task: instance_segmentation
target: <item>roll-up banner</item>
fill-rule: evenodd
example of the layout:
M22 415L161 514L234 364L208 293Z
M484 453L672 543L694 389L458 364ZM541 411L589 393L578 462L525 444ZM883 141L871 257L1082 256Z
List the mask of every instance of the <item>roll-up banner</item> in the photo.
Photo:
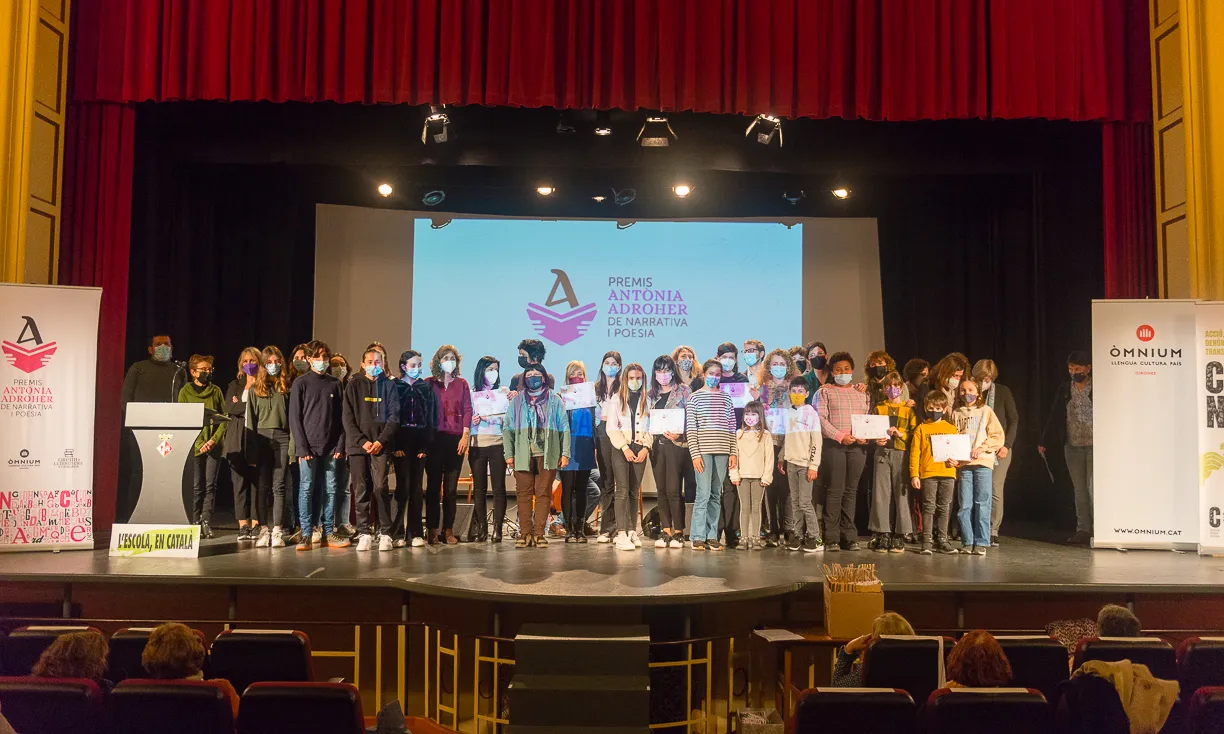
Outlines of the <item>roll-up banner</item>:
M1198 415L1198 457L1199 501L1198 523L1199 553L1205 555L1224 555L1224 442L1224 302L1199 302L1196 309L1197 332L1196 339L1198 378L1195 386Z

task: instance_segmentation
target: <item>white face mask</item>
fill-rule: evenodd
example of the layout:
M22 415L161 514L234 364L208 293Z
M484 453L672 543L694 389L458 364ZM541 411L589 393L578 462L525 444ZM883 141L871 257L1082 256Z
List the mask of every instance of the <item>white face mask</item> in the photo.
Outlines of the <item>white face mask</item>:
M495 369L486 370L485 377L487 384L491 385L496 384L499 376L499 371Z
M993 382L989 380L984 380L981 384L982 391L985 392L989 391L993 385Z
M837 385L842 386L849 385L853 378L853 375L849 373L843 373L834 375L834 380Z
M451 359L447 360L443 360L440 362L440 366L443 372L447 374L452 374L456 367L456 361Z

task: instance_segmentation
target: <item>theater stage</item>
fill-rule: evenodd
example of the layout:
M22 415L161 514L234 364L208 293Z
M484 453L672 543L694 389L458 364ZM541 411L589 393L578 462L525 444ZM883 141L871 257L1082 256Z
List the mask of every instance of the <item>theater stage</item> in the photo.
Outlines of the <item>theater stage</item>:
M404 591L414 595L472 599L501 604L682 605L763 599L820 590L823 563L874 563L887 592L1201 594L1224 594L1224 560L1168 551L1100 551L1005 537L1003 547L991 549L986 557L850 552L806 554L779 550L702 552L645 548L633 553L618 551L609 544L568 545L555 541L548 548L516 550L511 542L359 553L352 548L298 552L293 549L255 549L224 542L204 550L211 554L196 560L109 558L106 551L8 554L0 557L0 582L26 582L295 587L362 587Z

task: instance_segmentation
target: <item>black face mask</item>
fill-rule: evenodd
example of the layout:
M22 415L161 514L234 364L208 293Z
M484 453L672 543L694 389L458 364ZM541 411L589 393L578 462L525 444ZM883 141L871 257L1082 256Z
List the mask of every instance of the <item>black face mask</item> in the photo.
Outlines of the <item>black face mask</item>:
M200 385L205 386L209 386L211 379L211 374L204 373L198 376L196 379Z
M927 418L932 421L940 421L943 417L943 411L928 410L926 413Z
M1079 383L1085 382L1089 374L1085 373L1077 373L1071 375L1071 378L1074 382Z
M801 373L807 371L807 361L798 357L795 361L797 370Z
M525 384L528 390L535 391L539 390L543 385L543 378L537 375L533 375L525 378Z
M827 358L824 356L817 356L810 361L811 367L816 370L821 370L825 368L827 364Z
M871 377L878 380L884 377L887 373L887 367L881 365L879 366L874 366L869 368L868 372Z
M529 357L520 355L517 360L518 364L521 369L526 369L531 362Z

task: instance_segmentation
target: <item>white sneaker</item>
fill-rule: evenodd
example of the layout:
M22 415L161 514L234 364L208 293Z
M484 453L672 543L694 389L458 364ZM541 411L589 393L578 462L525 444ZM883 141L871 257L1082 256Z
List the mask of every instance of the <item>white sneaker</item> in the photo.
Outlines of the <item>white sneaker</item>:
M425 538L418 536L413 537L410 544L412 548L422 547L426 545Z
M393 542L394 548L402 548L406 547L407 543L404 538L396 538Z
M635 547L636 548L640 548L642 545L641 540L637 532L631 531L629 533L629 538Z
M610 533L600 533L596 540L597 543L604 544L611 542L612 538Z
M366 533L359 536L357 546L357 551L362 552L367 552L371 550L372 546L372 537Z
M378 551L391 551L394 546L392 538L387 535L380 535L379 538Z
M664 549L668 547L668 542L665 537L661 537L655 542L654 547L658 549Z
M277 527L272 530L271 537L271 547L276 548L281 548L285 547L284 535L282 527Z
M255 548L264 548L269 547L271 540L271 533L267 526L261 526L255 544Z
M675 534L672 538L669 544L669 549L684 549L684 542L680 539L679 534Z
M634 551L636 548L632 540L627 533L621 532L617 534L615 541L615 546L617 550L628 551Z
M315 546L321 545L323 536L321 527L317 527L313 529L311 538L312 542Z

